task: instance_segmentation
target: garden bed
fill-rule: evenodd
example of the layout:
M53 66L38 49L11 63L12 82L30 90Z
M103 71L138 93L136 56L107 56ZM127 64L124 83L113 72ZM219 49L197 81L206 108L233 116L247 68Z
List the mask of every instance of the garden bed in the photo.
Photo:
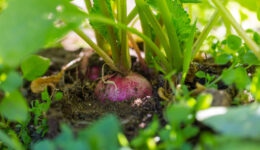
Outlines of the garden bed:
M103 116L111 113L116 115L120 120L123 131L128 138L131 139L137 135L139 130L145 128L152 120L154 116L158 116L162 126L165 125L167 121L163 117L163 113L165 110L165 106L169 102L158 95L158 90L161 86L163 88L168 86L162 76L154 73L149 74L141 69L136 57L133 56L133 70L143 75L152 83L153 91L153 96L149 96L141 99L140 98L127 101L118 102L108 101L102 102L96 99L94 92L94 88L98 80L101 80L101 73L99 74L99 78L93 81L86 78L86 74L82 74L79 70L81 66L80 62L76 64L65 72L64 76L58 85L55 90L63 93L63 98L58 101L54 101L51 105L46 116L48 120L48 132L45 137L53 138L59 134L60 130L60 125L64 123L69 124L74 130L76 132L88 126ZM196 72L203 71L212 75L220 75L222 70L229 65L215 65L209 61L203 61L192 63L186 82L190 90L194 91L194 98L203 92L212 94L214 98L212 105L217 106L230 106L231 104L232 98L234 98L236 93L234 88L229 88L221 82L218 82L219 90L213 89L196 90L196 83L205 84L205 79L201 79L195 76ZM87 49L80 49L73 52L67 51L61 48L51 48L41 52L40 55L51 59L52 63L49 70L46 74L47 77L60 71L62 67L72 60L76 59L80 54L80 53L88 51ZM89 60L96 60L91 62L85 67L97 66L101 68L104 62L99 59L98 55L94 55ZM26 88L27 98L30 102L40 98L40 94L35 94L31 92L29 87ZM114 72L106 68L105 73ZM48 92L52 92L50 87Z

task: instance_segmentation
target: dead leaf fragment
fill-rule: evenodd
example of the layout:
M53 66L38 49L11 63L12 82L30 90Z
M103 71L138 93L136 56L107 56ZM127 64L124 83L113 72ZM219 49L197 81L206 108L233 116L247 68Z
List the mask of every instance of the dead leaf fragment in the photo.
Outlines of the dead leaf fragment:
M32 92L35 93L39 93L44 91L46 89L44 88L51 87L53 90L56 86L56 84L58 84L60 80L63 76L64 72L64 70L61 71L57 74L49 76L41 77L36 79L32 81L30 87Z

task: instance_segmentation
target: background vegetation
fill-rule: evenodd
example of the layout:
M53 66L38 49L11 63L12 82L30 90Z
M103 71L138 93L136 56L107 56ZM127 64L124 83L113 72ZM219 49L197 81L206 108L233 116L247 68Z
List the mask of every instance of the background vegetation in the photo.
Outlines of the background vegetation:
M68 0L45 0L41 1L29 0L18 1L14 0L0 0L0 116L0 149L15 149L19 150L28 149L84 149L99 150L104 149L111 150L120 149L124 150L133 149L170 149L225 149L230 150L259 149L260 132L259 128L260 122L259 106L260 94L260 72L258 68L260 56L260 37L259 32L260 10L260 1L254 0L227 0L223 2L216 0L159 0L136 0L131 2L124 0L104 0L85 1L86 9L78 7ZM128 34L136 35L135 40L139 39L144 42L145 63L148 67L153 69L167 80L171 90L170 95L164 103L165 108L163 117L166 122L163 126L155 115L153 121L132 140L128 140L121 130L120 122L115 115L109 115L105 116L87 128L75 135L70 127L65 124L61 126L61 133L53 139L33 140L28 133L28 127L31 121L37 128L37 132L44 136L48 130L47 119L44 117L53 102L62 99L63 93L58 92L52 95L45 89L41 94L41 99L28 103L21 89L25 82L34 80L44 75L49 68L52 60L36 55L38 51L51 47L60 46L61 39L71 31L77 33L105 62L113 70L126 75L130 72L131 64L128 46ZM218 88L218 81L222 82L229 87L234 86L238 94L233 98L231 107L210 107L215 95L203 93L194 98L185 83L190 66L194 59L199 59L204 54L212 57L216 65L228 65L218 77L201 71L194 74L205 81L204 88ZM91 37L83 32L86 27L93 30L96 37L101 37L101 41L93 42ZM132 9L127 12L128 3L134 4ZM138 19L139 24L132 26L130 25ZM249 72L248 68L254 68L254 72ZM178 76L182 77L177 83Z

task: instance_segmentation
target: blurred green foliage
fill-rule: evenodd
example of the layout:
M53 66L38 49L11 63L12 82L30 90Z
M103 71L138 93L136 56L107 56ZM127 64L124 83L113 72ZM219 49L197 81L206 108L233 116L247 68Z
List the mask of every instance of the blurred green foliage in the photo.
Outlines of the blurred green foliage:
M248 89L250 84L250 79L247 74L246 69L242 67L238 67L238 68L228 70L224 70L222 74L222 80L228 85L235 83L236 87L239 89Z
M41 94L41 99L32 101L29 106L20 89L23 83L23 78L31 81L43 75L48 69L50 65L50 60L33 54L43 48L49 47L55 43L67 33L81 25L85 18L85 13L75 6L71 4L69 0L45 0L41 1L29 0L20 1L14 0L0 0L0 27L1 31L0 38L0 87L1 91L0 110L0 149L36 149L34 150L48 149L53 150L60 149L64 150L69 149L110 150L121 149L128 150L132 149L149 150L159 149L164 150L181 149L185 150L194 149L239 150L250 149L259 149L260 132L259 128L260 122L259 113L260 107L258 103L244 106L227 108L225 113L220 115L214 115L204 120L195 120L199 111L209 109L213 99L211 94L200 94L196 97L191 97L187 86L183 85L175 89L171 77L176 71L170 71L165 77L171 85L175 97L174 101L169 102L164 112L164 125L157 117L132 140L128 140L121 131L119 119L112 115L106 116L95 123L75 134L72 128L66 125L61 126L61 134L52 140L47 139L33 144L28 127L31 121L36 128L37 133L43 137L48 130L46 114L53 100L61 100L64 94L57 92L54 96L50 96L47 89ZM250 92L255 100L260 101L260 71L252 72L252 78L248 74L247 69L252 66L258 66L260 63L256 56L240 37L231 32L224 40L219 40L218 37L211 36L207 39L208 53L214 60L216 64L223 65L231 64L219 77L200 71L196 73L197 77L206 79L205 87L218 87L214 84L221 80L228 86L235 85L239 92ZM184 59L184 73L188 73L188 66L191 60L190 56L196 28L191 23L190 16L192 11L186 11L181 3L195 3L200 14L195 16L202 25L208 23L208 15L214 10L207 1L183 0L181 1L168 1L173 25L176 29ZM233 0L250 10L256 12L260 20L260 2L255 0ZM258 32L249 29L247 34L260 46L260 36ZM152 55L154 61L155 69L164 73L164 66L160 67L161 63L157 56ZM161 10L153 17L162 24ZM102 24L98 24L96 29L106 35ZM91 13L98 13L102 10L96 4ZM159 11L154 1L148 1L149 5ZM152 21L145 20L149 29L153 28ZM157 32L153 31L150 36L154 42ZM17 68L20 64L23 75L18 74ZM202 123L213 130L204 130ZM242 21L248 17L240 12ZM172 61L170 56L166 59ZM166 34L163 29L161 34ZM109 17L113 18L112 12ZM226 27L231 26L225 23ZM159 44L158 49L162 49Z
M80 150L99 150L103 149L110 150L114 150L119 149L119 143L117 137L120 131L119 123L116 117L111 115L110 115L101 119L95 123L91 125L92 126L88 128L83 130L76 136L74 134L72 130L72 129L65 125L64 124L61 128L62 131L61 134L51 141L52 140L44 140L40 142L35 144L32 149L37 150L54 150L58 149L67 150L75 149Z
M18 73L14 71L10 71L10 72L7 73L9 74L3 73L1 75L0 84L0 88L5 92L9 93L14 91L22 86L23 82L22 78L19 73Z
M48 69L50 65L50 60L46 58L40 56L34 55L32 55L22 61L21 66L21 68L23 75L24 78L31 81L32 80L36 79L38 77L42 76Z
M226 113L222 115L217 115L207 118L201 121L214 129L223 135L231 137L259 140L260 138L260 131L258 127L260 124L260 113L259 115L260 106L257 104L250 104L252 105L233 107L235 108L228 108Z
M48 0L40 1L28 0L22 1L12 0L8 0L8 7L1 13L0 18L0 28L5 30L1 30L0 41L0 57L4 65L11 67L17 67L23 58L30 54L35 52L42 48L54 43L57 40L63 36L69 31L74 28L80 25L84 18L84 14L75 6L71 5L68 0Z
M229 35L227 38L227 45L230 49L235 50L239 49L241 47L242 43L242 42L241 38L235 35Z
M248 1L242 0L231 0L238 3L242 6L252 11L256 11L254 12L258 11L258 10L260 6L260 1L256 0L246 0Z
M9 94L3 99L2 100L0 104L0 114L7 118L8 120L13 121L24 121L27 119L28 113L28 107L26 101L20 92L16 91L13 91L13 92Z

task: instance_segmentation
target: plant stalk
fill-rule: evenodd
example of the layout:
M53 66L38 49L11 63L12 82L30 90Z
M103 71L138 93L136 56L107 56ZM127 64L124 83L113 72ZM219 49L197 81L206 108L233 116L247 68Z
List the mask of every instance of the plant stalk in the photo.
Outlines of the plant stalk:
M147 70L147 66L144 60L141 55L141 52L137 44L134 39L130 33L128 33L128 37L133 46L133 47L136 52L138 58L143 69L146 70Z
M117 34L114 30L112 26L108 25L107 26L109 37L109 42L111 45L112 54L112 58L117 67L119 67L118 64L120 63L119 48L119 43L118 39ZM102 12L105 17L110 18L112 17L110 16L108 8L105 0L99 0L100 7L102 8Z
M89 13L92 7L92 5L91 0L85 0L85 4L88 11Z
M95 30L94 31L97 43L104 51L105 49L104 48L105 42L104 38ZM85 0L85 4L88 12L89 14L92 8L92 5L91 0Z
M95 15L87 15L86 13L86 17L90 19L101 23L108 24L112 26L126 30L131 32L137 35L142 38L156 55L160 60L163 65L166 72L170 72L171 71L171 67L167 59L163 53L161 51L154 43L149 37L143 34L136 29L128 26L124 24L119 23L121 22L115 23L114 20L101 16Z
M207 37L211 30L218 20L219 18L219 12L216 10L210 20L206 27L205 27L200 35L193 46L193 58L195 57L200 48Z
M176 30L173 25L172 21L172 17L169 9L167 5L166 1L162 0L157 0L157 4L160 10L161 14L161 16L165 25L167 31L168 39L169 39L170 51L169 50L168 55L169 61L171 61L174 68L178 69L176 70L181 70L182 66L183 58L180 46L179 40L177 35Z
M140 8L139 11L142 11L146 18L149 22L156 33L160 39L162 46L163 46L167 56L167 58L172 58L170 57L171 53L171 50L169 46L169 41L165 33L161 27L159 22L158 21L155 17L153 13L149 7L145 2L144 0L136 0L136 5ZM170 65L172 65L171 63Z
M74 32L78 34L82 39L94 49L99 56L103 58L106 63L111 69L115 71L120 72L118 68L115 65L112 59L97 45L82 31L79 29L75 29Z
M149 25L147 20L142 9L138 4L136 7L138 12L142 28L144 35L145 35L151 39L152 39L152 35L150 25ZM144 46L145 58L146 63L148 64L152 61L149 56L153 54L149 54L152 52L151 47L148 46L147 42L144 42Z
M131 67L131 61L128 47L127 32L127 31L123 29L119 29L119 36L121 40L120 44L119 59L119 69L126 75L130 71ZM118 0L118 22L122 23L123 24L127 24L127 4L126 0Z
M132 20L138 15L138 11L137 7L134 7L134 8L129 14L127 17L127 24L131 23Z

